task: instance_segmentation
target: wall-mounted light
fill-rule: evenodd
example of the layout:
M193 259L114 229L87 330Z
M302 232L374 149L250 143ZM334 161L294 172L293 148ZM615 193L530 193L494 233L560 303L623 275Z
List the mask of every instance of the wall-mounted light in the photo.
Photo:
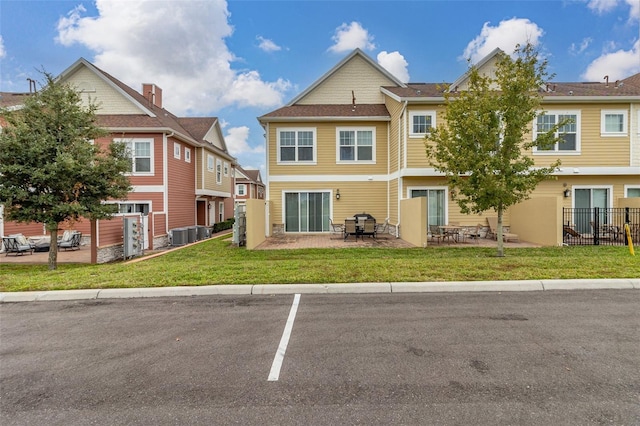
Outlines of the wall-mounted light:
M571 194L571 190L569 189L565 189L563 193L565 198L569 198Z
M338 201L340 198L340 190L338 189L336 190L336 194L335 196Z

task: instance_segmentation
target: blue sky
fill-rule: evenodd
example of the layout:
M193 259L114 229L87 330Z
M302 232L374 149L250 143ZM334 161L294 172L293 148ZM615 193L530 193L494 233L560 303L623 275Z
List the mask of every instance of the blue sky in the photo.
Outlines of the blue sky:
M640 72L640 0L506 1L215 1L128 1L124 0L56 1L0 0L0 91L25 93L29 89L27 78L41 79L38 68L57 75L82 56L138 91L143 83L154 83L163 89L164 106L175 114L185 116L216 116L221 119L228 147L244 168L264 168L264 137L256 117L284 105L358 47L404 82L451 82L467 70L466 59L478 60L498 46L509 53L517 43L532 42L548 60L556 81L604 81L605 74L613 81Z

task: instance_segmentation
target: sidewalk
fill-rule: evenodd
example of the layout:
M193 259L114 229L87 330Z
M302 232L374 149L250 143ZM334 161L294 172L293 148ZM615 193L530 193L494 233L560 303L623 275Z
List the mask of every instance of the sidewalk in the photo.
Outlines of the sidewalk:
M286 294L352 294L375 293L415 293L438 292L513 292L536 291L572 290L621 289L640 289L640 279L577 279L572 280L483 281L471 282L397 282L375 283L313 284L280 284L194 286L149 288L94 289L22 292L0 292L0 303L46 301L138 298L173 297L219 295L263 295Z

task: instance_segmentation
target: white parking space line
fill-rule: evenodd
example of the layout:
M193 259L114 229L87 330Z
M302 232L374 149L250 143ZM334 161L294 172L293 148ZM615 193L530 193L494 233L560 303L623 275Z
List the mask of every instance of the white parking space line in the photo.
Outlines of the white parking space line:
M293 326L300 298L300 294L295 294L292 306L284 330L280 343L273 361L270 373L267 381L277 381L279 378L280 371Z

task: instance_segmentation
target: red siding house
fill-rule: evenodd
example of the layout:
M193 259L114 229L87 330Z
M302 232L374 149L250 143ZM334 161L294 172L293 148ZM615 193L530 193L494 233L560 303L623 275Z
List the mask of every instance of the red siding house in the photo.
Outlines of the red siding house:
M145 249L154 249L169 245L172 229L197 226L209 226L232 217L233 201L233 171L237 161L228 152L218 119L214 117L178 117L162 107L162 90L154 84L143 84L140 93L81 58L62 73L58 78L76 88L82 95L84 102L90 99L99 105L98 124L108 129L111 135L94 143L106 144L113 140L127 144L131 152L132 168L129 178L133 188L126 199L108 201L119 204L119 215L111 221L100 220L94 227L87 221L61 225L62 230L71 228L81 231L92 249L92 262L99 263L122 258L122 216L137 216L143 227L143 243ZM3 220L0 205L0 235L22 233L27 236L44 235L42 224L18 224ZM19 95L3 93L0 102L3 107L19 105Z
M236 203L242 203L247 199L265 199L265 185L262 180L260 171L255 169L244 169L237 165L235 172L235 199Z

